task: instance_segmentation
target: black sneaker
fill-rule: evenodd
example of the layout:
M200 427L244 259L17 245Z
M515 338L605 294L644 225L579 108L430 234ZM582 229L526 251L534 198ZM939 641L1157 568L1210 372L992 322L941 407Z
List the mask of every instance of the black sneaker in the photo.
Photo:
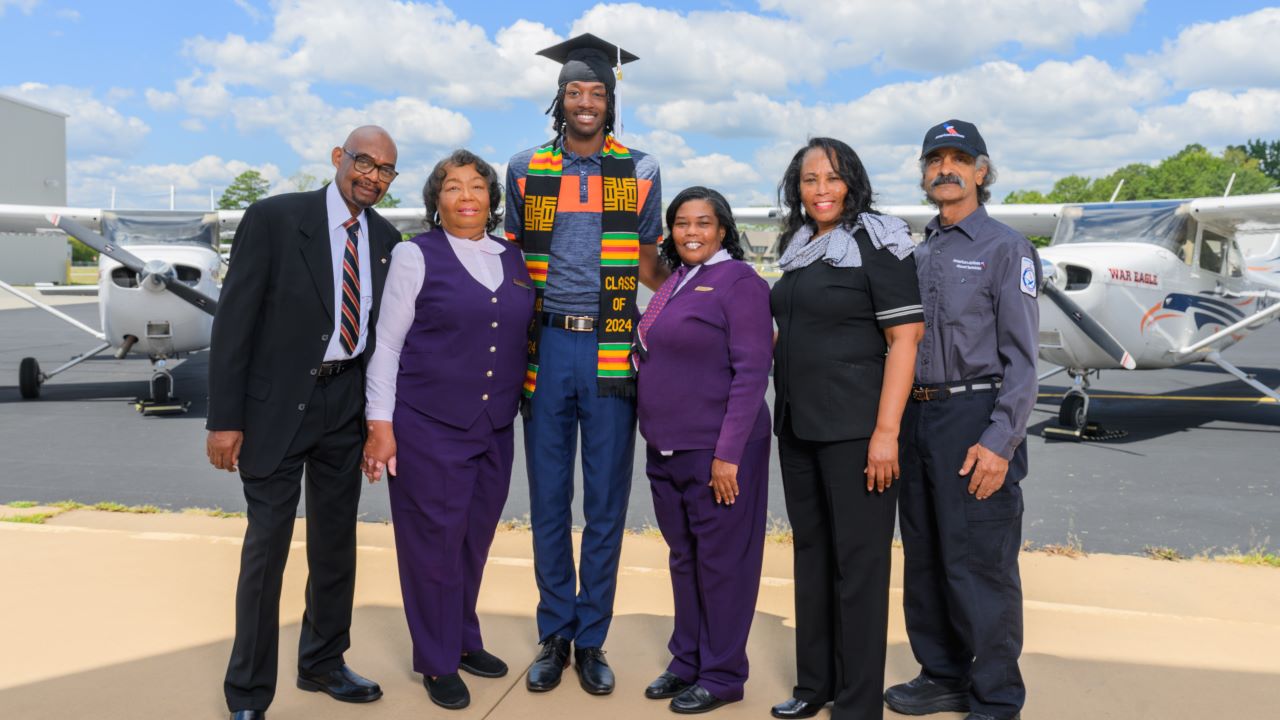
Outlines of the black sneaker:
M895 685L885 691L884 698L886 705L897 713L909 715L921 715L942 712L969 712L969 690L967 686L953 686L945 685L921 674L909 682Z
M424 676L424 684L432 702L441 707L452 710L457 710L465 708L470 704L470 698L469 691L460 676L456 673L446 674L433 679L429 676Z
M464 653L459 662L459 669L480 677L491 678L497 678L504 677L508 672L508 667L506 663L483 649Z

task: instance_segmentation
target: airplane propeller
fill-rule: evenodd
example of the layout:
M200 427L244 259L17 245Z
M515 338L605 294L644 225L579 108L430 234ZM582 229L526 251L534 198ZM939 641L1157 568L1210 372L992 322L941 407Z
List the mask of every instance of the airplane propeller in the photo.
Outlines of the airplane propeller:
M1136 363L1133 358L1107 329L1091 317L1076 303L1046 277L1042 290L1084 333L1092 341L1123 367L1130 370L1135 369Z
M139 286L162 287L183 300L212 316L217 310L217 300L178 280L170 264L159 260L144 261L126 250L109 242L100 235L76 221L57 215L50 215L46 217L51 224L99 252L108 256L139 276Z

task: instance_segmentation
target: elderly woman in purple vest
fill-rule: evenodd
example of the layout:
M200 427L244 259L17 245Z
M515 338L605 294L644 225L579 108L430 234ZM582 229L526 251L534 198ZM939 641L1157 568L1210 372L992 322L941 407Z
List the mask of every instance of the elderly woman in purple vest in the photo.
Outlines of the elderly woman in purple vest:
M746 644L754 612L762 564L770 447L770 415L764 399L772 354L772 329L768 285L743 258L743 251L728 202L717 191L696 186L679 193L665 212L669 232L660 253L674 271L651 300L638 326L635 360L638 372L637 409L640 430L647 443L647 469L659 527L670 548L669 561L675 605L674 628L668 646L673 658L668 667L644 692L649 699L671 698L670 709L683 714L704 712L741 699L748 672Z
M413 669L422 674L431 701L450 710L468 706L470 694L458 671L491 678L506 675L506 663L485 651L475 610L483 568L509 488L513 457L513 430L526 364L526 333L533 314L534 290L518 247L487 233L499 224L500 180L492 166L466 150L458 150L435 166L422 190L430 230L394 248L376 331L377 347L368 367L365 470L372 480L388 470L390 499L404 603L413 646Z

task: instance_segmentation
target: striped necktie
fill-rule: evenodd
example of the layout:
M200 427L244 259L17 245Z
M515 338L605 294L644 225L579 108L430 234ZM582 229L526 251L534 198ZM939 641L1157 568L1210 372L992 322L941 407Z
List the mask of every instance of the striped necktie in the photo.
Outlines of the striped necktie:
M642 347L647 351L647 336L648 332L671 297L675 292L684 276L688 273L690 266L682 264L657 291L648 305L645 312L640 321L637 334Z
M358 236L360 225L356 217L352 217L342 225L348 234L343 257L342 298L340 324L340 343L343 350L349 355L354 355L360 336L360 283L358 245Z

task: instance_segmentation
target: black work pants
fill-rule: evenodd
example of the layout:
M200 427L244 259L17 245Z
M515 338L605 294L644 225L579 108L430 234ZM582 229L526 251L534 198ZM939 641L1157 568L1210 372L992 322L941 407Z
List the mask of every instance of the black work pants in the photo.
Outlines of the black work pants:
M832 717L837 720L883 718L882 696L886 651L891 551L898 483L882 493L867 491L865 474L868 438L836 442L812 442L795 437L788 419L779 434L779 453L787 510L794 537L797 683L792 695L799 700L819 704L834 701Z
M356 522L361 483L360 463L363 440L363 370L356 367L339 375L318 380L299 429L277 470L264 477L242 476L248 519L236 596L236 634L224 685L229 710L266 710L274 697L278 666L279 612L282 583L304 476L306 487L306 551L309 571L299 647L298 669L319 674L343 665L343 653L349 648L356 561Z
M1017 448L1002 488L983 501L967 492L970 477L959 474L969 447L976 443L988 425L995 400L994 392L968 392L945 400L909 403L904 416L900 515L904 557L904 614L911 648L925 675L950 686L970 689L970 711L1008 719L1019 713L1025 699L1025 689L1018 665L1023 635L1021 586L1018 565L1023 507L1020 480L1027 474L1026 443Z

